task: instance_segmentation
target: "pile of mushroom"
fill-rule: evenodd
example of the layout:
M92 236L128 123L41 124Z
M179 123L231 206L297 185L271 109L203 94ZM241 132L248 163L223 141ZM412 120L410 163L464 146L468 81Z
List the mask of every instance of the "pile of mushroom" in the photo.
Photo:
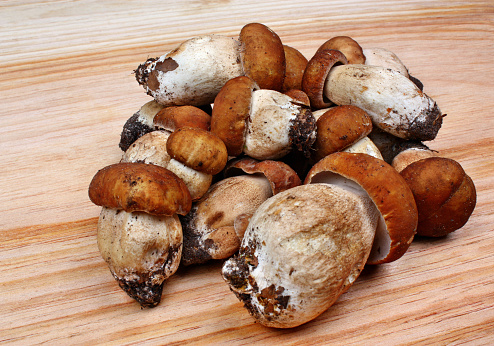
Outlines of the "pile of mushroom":
M136 79L153 98L125 122L119 145L124 152L121 160L98 171L89 186L89 196L92 202L103 207L99 218L97 235L100 252L122 289L143 306L152 307L160 303L164 282L181 266L205 264L209 261L224 261L221 274L231 290L259 323L270 327L291 328L312 320L329 308L356 280L365 265L379 265L398 260L406 253L416 234L429 237L444 236L464 226L475 208L476 198L475 186L458 162L440 156L423 143L436 138L444 117L435 101L424 93L422 83L413 77L395 54L383 48L362 48L354 39L344 36L334 37L323 43L311 59L306 59L297 49L283 44L277 34L263 24L251 23L243 27L237 39L214 34L192 38L161 57L149 59L135 69Z

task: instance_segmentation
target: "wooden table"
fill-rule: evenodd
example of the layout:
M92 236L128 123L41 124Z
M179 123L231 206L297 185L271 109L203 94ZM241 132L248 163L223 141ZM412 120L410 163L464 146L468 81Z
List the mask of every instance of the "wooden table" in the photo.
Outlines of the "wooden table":
M0 6L0 157L0 343L33 344L217 344L378 344L494 344L494 180L491 175L494 170L494 4L491 0L479 1L268 1L187 0L183 1L4 1ZM210 33L236 36L243 25L250 22L262 22L277 32L285 44L291 45L310 58L321 43L336 35L350 35L364 47L383 47L395 52L424 84L426 92L436 100L447 117L437 139L427 144L444 156L458 160L475 183L478 194L477 206L467 225L447 237L434 240L416 239L405 257L391 264L367 268L354 285L328 310L312 322L291 330L274 330L256 324L220 278L221 262L181 270L166 283L160 306L144 310L121 291L98 252L96 241L96 223L100 208L93 205L87 197L87 187L95 171L120 159L119 136L124 121L150 99L136 82L131 71L147 58L161 55L189 37Z

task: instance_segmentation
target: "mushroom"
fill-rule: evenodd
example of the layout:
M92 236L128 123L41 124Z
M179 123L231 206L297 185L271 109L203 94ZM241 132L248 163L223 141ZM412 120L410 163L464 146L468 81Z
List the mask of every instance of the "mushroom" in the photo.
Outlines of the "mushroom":
M367 57L364 53L362 47L353 38L346 36L336 36L323 43L318 49L318 52L326 49L337 50L344 54L349 64L362 64L366 63L366 59Z
M365 57L365 65L380 66L394 70L400 73L406 77L409 78L408 70L406 67L396 54L387 49L381 48L366 48L362 50Z
M368 259L368 264L379 264L392 262L403 256L413 240L417 226L417 209L412 192L406 182L394 168L382 160L366 154L358 153L338 152L327 156L314 165L305 179L304 184L319 183L338 185L360 193L367 193L379 210L381 216L376 232L374 243Z
M228 80L240 76L246 75L254 79L261 88L272 88L281 91L286 67L283 46L278 36L268 27L259 23L249 23L242 28L238 40L220 35L207 35L193 38L182 43L177 48L158 58L150 58L135 70L136 79L157 102L166 106L179 105L200 105L211 104L219 91Z
M182 228L177 214L185 214L191 209L191 198L187 187L175 174L160 166L142 163L118 163L106 167L98 171L91 181L88 192L91 202L102 207L98 222L97 235L98 247L112 274L123 290L144 307L153 307L160 303L164 281L178 269L182 251Z
M313 184L295 187L280 193L266 200L256 211L252 217L241 244L239 254L227 260L222 267L222 275L232 291L243 304L256 321L266 326L280 328L290 328L298 326L315 318L331 306L343 292L347 290L359 275L366 262L371 247L378 218L375 207L368 197L351 192L339 187L326 184Z
M277 91L265 89L259 89L254 81L245 76L241 76L228 81L215 99L211 122L211 131L220 137L227 147L229 156L237 156L243 153L253 158L261 160L276 160L288 154L294 147L308 155L315 138L315 121L311 114L310 110L299 102L284 94Z
M401 174L409 186L414 196L418 211L418 219L417 234L421 236L434 237L442 237L463 227L473 212L476 204L476 191L474 183L457 161L442 157L430 157L422 158L410 149L400 155L413 155L414 161L401 170Z
M302 79L304 71L308 61L302 53L296 49L287 45L283 45L284 50L286 63L286 69L285 76L282 89L281 90L285 92L292 89L298 90L302 90Z
M326 108L333 104L342 105L354 105L366 111L372 119L373 125L400 138L426 141L434 139L441 126L443 116L437 104L417 87L412 81L398 72L379 66L371 66L359 64L346 64L346 59L342 53L336 50L319 50L309 62L305 70L302 85L310 99L312 108Z
M371 65L380 66L392 69L402 74L406 77L410 79L422 92L423 89L423 84L416 78L409 74L408 68L406 67L396 54L386 49L382 48L364 48L363 52L366 58L365 65Z
M347 106L338 106L332 108L319 117L316 124L317 130L317 134L314 147L315 151L314 156L317 161L330 154L344 149L366 136L371 132L372 126L372 121L365 111L355 106L349 105Z
M237 251L245 229L251 216L261 203L271 196L294 186L300 185L301 181L293 170L281 162L267 160L259 162L250 158L244 158L230 162L225 169L226 178L216 182L200 200L194 203L190 212L182 220L184 239L184 247L182 259L182 264L187 265L203 263L212 259L222 259L227 258Z
M167 150L167 143L171 133L167 131L158 130L146 134L135 141L126 151L122 157L121 162L139 162L157 165L166 168L174 173L183 180L191 195L192 200L198 200L208 189L212 182L212 175L207 173L196 170L183 163L178 161L171 157Z
M164 130L172 132L181 127L187 126L188 127L194 127L209 131L210 129L211 116L203 110L194 106L186 105L184 106L172 106L161 109L153 118L153 124L156 129Z
M378 148L369 137L366 136L354 143L350 146L342 150L345 152L354 153L360 153L367 154L376 158L383 160L381 153Z

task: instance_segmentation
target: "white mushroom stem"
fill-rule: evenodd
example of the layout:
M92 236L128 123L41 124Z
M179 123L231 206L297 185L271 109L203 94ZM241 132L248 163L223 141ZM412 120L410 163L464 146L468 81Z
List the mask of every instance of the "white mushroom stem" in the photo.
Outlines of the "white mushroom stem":
M292 149L294 138L306 135L300 131L299 122L300 118L306 116L311 118L314 123L312 115L308 112L307 108L299 105L289 96L273 90L261 89L253 92L252 96L250 116L247 121L247 129L244 147L244 153L249 156L259 160L274 159L278 159L288 154ZM315 125L313 131L309 130L308 136L315 141Z
M442 123L442 115L436 103L424 93L411 81L400 73L380 66L355 65L339 65L332 68L327 77L324 87L324 95L338 105L354 105L363 109L371 116L374 125L398 137L408 139L430 140L434 139Z
M408 70L406 67L396 54L386 49L382 48L367 48L362 50L366 58L365 65L380 66L394 70L409 78Z
M156 216L141 212L128 213L122 210L113 209L103 207L98 222L97 243L103 259L107 262L111 272L123 290L142 305L151 307L157 305L160 300L164 281L176 271L180 262L182 250L182 230L180 222L177 216Z
M378 148L372 141L369 137L366 136L343 150L343 151L351 153L363 153L378 158L382 160L383 158Z
M223 85L230 79L244 74L240 58L241 45L239 41L229 37L217 35L206 35L190 39L184 42L177 48L157 59L150 59L136 70L136 79L156 101L166 106L175 105L193 105L198 106L212 103L215 97Z

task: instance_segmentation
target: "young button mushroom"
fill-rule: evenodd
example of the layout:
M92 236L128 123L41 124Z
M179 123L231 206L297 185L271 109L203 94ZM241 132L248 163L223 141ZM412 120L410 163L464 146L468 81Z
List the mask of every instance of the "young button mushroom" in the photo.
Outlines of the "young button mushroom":
M242 152L249 156L259 160L278 159L289 153L294 147L308 155L315 138L315 121L309 109L285 94L273 90L263 89L259 90L254 82L246 77L239 77L229 81L222 89L215 100L211 123L211 131L219 136L224 142L227 147L229 156L237 156Z
M178 269L182 251L182 230L180 222L176 214L185 214L191 209L191 198L185 184L173 173L162 167L150 164L138 163L118 163L104 168L97 172L89 186L89 198L95 205L103 206L98 223L98 247L103 258L107 263L112 274L124 291L144 307L153 307L160 303L164 281Z
M314 165L305 179L304 184L321 183L337 185L358 193L367 193L380 212L381 217L376 232L374 243L368 259L368 264L380 264L394 261L402 257L409 247L416 232L418 216L415 202L412 192L406 182L395 169L384 161L366 154L358 153L338 152L327 156Z
M182 259L182 264L187 265L203 263L212 259L222 259L227 258L237 251L250 218L259 205L272 195L295 186L300 185L301 181L293 170L283 163L274 161L265 161L259 162L249 158L244 158L230 163L225 170L226 178L212 185L208 192L198 201L193 204L192 209L182 220L184 239L184 247ZM230 176L240 172L244 175Z
M355 106L349 105L347 106L338 106L332 108L319 117L316 124L317 132L316 141L314 147L315 151L314 156L317 161L330 154L344 149L366 136L372 131L372 121L365 111Z
M136 79L157 102L166 106L181 105L201 106L212 103L218 92L227 81L236 77L246 75L251 77L263 88L270 88L281 90L285 73L285 57L282 43L278 36L265 25L258 23L251 23L244 26L241 31L238 40L220 35L207 35L193 38L184 42L175 49L159 58L150 58L135 70Z
M312 184L295 187L280 193L266 200L256 211L252 217L241 244L239 254L226 261L223 266L222 273L230 288L257 322L269 327L284 328L296 327L317 317L333 304L341 294L347 290L359 275L365 264L371 248L378 217L376 209L372 202L367 196L357 194L338 187L325 184Z
M465 172L459 163L451 159L439 157L428 157L411 163L400 172L411 189L417 205L418 213L418 219L417 234L422 236L435 237L444 236L464 226L473 212L476 204L476 190L473 181Z
M409 79L398 72L379 66L370 66L358 64L345 64L339 51L331 50L321 50L315 54L306 67L303 80L303 89L308 95L311 100L311 106L319 108L329 107L329 100L338 105L347 105L351 104L361 108L369 114L375 126L400 138L420 140L431 140L435 138L442 124L442 114L436 103L424 93Z
M135 141L125 152L122 157L121 162L139 162L157 165L166 168L176 174L179 178L183 180L191 195L192 200L197 200L205 194L212 182L212 175L198 171L174 159L168 154L167 147L167 143L171 133L167 131L157 130L146 134Z

